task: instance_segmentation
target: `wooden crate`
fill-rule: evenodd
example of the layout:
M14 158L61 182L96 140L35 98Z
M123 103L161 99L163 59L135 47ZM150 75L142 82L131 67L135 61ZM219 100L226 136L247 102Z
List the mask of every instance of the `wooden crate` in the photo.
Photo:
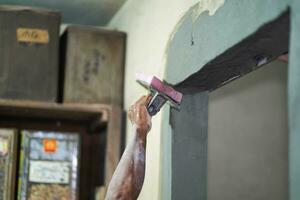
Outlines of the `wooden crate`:
M61 97L64 103L99 103L121 105L123 104L123 87L124 67L125 43L126 37L125 33L103 29L81 26L70 26L65 31L61 39L61 56L62 54L61 67L62 71L61 84L63 87L61 90Z
M58 87L58 59L59 39L60 13L43 9L32 8L16 6L0 6L0 81L0 98L7 99L13 99L32 100L53 102L57 99Z

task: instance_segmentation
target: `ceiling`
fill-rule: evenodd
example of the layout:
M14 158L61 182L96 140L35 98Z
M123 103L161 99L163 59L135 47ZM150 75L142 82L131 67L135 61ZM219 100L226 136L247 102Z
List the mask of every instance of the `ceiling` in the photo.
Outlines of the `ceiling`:
M40 7L48 8L57 10L61 11L62 15L62 19L63 23L81 24L90 25L95 25L102 26L106 25L126 0L0 0L0 5L22 5Z

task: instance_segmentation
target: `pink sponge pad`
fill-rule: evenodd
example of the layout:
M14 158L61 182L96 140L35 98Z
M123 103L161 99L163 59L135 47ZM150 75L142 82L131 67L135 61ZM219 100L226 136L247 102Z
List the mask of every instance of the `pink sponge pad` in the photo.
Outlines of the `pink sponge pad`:
M149 76L141 74L137 74L136 77L136 81L143 85L145 87L151 90L154 90L165 95L171 99L173 101L178 104L182 101L183 94L177 91L170 86L164 83L156 77L154 76Z

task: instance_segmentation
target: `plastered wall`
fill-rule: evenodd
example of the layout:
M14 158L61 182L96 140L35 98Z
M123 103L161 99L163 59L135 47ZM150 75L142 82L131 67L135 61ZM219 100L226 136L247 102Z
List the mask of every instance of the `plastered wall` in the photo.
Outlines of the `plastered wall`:
M261 26L277 17L288 8L288 1L273 1L269 0L265 1L253 0L254 1L240 0L227 0L212 16L207 12L202 12L196 20L193 17L193 9L187 12L176 32L169 43L167 53L166 71L164 75L169 82L176 84L182 81L192 74L198 71L207 63L214 59L214 58L256 31ZM177 176L170 171L173 166L171 165L172 161L168 155L177 147L170 145L169 141L173 139L172 131L167 123L163 123L162 147L162 193L163 199L172 199L169 193L172 182L172 176ZM168 111L166 111L165 119L168 120ZM185 156L185 151L177 156ZM206 160L199 160L199 165Z
M275 18L287 9L289 0L268 0L264 1L256 0L251 1L245 0L204 0L200 1L192 0L183 1L179 0L169 1L153 0L149 1L141 0L128 0L122 8L110 22L109 26L128 33L125 79L125 110L141 95L147 93L144 89L135 83L134 76L136 72L142 72L147 74L151 74L163 77L172 84L176 84L182 81L190 75L198 71L201 67L214 58L255 31L265 23ZM172 133L169 123L169 108L165 107L163 111L153 118L153 123L152 130L148 137L146 173L145 182L142 192L139 199L160 199L167 200L171 199L172 166L171 163ZM130 138L131 126L127 123L127 134Z
M219 200L223 199L238 200L262 200L266 199L279 200L288 199L288 134L287 111L287 72L288 68L287 63L280 61L275 61L225 86L214 91L209 95L208 146L208 200Z

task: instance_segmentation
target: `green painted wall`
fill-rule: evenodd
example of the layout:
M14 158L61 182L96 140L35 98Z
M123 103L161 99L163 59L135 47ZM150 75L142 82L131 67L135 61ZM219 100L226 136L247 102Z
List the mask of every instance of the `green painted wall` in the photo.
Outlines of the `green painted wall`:
M289 165L290 173L289 181L290 193L290 200L300 200L300 63L299 59L300 51L300 0L293 0L291 5L292 5L291 31L290 45L289 60L289 70L288 97L289 107L289 127L290 131L289 150L290 154L289 157L290 161Z

